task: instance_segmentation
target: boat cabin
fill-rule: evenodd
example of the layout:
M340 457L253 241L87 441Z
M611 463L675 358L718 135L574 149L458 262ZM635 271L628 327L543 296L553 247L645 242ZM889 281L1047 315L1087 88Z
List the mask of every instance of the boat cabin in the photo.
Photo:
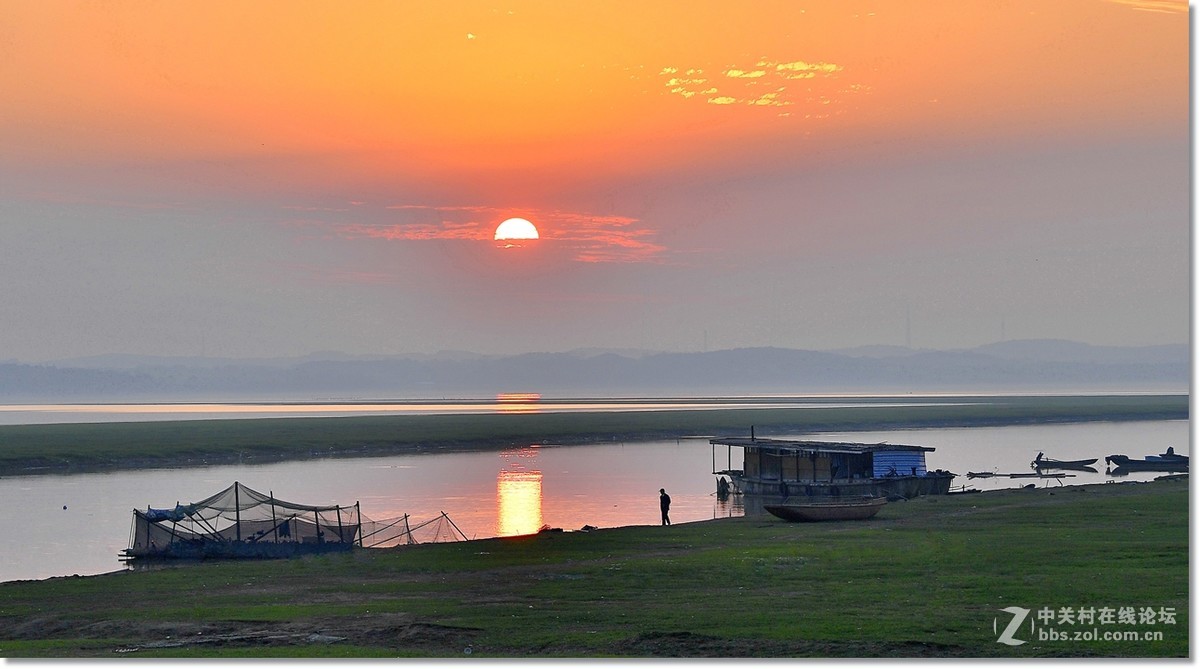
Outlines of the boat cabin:
M735 493L788 496L799 494L810 496L873 495L884 494L901 497L946 493L954 474L928 470L925 456L936 449L929 447L884 443L872 444L736 437L709 440L713 447L713 474L728 476ZM726 446L728 466L723 470L717 470L717 446ZM742 469L733 469L733 451L735 447L742 450Z

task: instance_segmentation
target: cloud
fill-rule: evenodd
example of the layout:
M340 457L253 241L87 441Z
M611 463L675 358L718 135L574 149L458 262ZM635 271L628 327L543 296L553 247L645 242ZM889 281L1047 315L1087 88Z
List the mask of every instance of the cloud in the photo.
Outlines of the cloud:
M816 63L809 63L803 60L786 63L781 63L773 64L777 72L792 74L798 74L802 75L806 78L814 77L818 74L831 75L842 70L842 66L831 63L822 62Z
M763 77L768 73L764 70L747 71L738 69L729 69L724 72L725 76L732 78L750 78L750 79Z
M656 232L636 218L549 209L519 209L472 205L447 206L414 204L396 204L383 207L385 212L399 212L410 220L373 222L331 223L327 225L334 235L346 239L376 239L397 242L420 242L434 240L449 240L467 242L492 242L497 222L517 214L533 221L539 230L540 238L565 253L574 261L588 263L630 263L661 262L667 249L655 241Z
M863 84L840 81L845 67L835 63L803 60L782 61L760 58L751 66L733 65L722 68L715 79L707 75L704 67L686 68L667 66L660 69L659 74L668 92L686 99L702 100L707 104L722 106L745 106L775 109L780 116L789 116L792 112L779 109L796 106L808 106L815 110L803 115L809 118L829 116L830 111L819 109L854 94L865 92Z
M1108 0L1116 4L1124 5L1136 10L1157 12L1164 13L1185 13L1189 11L1189 3L1185 0Z
M348 238L366 238L416 241L442 239L467 240L490 240L494 236L492 231L474 223L458 223L447 221L439 224L345 224L337 226L336 230L342 236Z

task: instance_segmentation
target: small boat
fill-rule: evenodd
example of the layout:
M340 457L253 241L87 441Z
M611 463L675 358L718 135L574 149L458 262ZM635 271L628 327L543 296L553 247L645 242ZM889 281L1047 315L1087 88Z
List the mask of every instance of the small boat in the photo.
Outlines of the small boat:
M947 495L959 495L980 493L981 491L978 489L971 488L969 489L964 487L961 489L948 491Z
M774 505L764 505L764 509L773 515L790 522L811 522L845 520L859 520L874 517L887 502L887 497L868 497L854 500L837 500Z
M1031 467L1038 469L1063 469L1082 470L1097 462L1098 458L1071 460L1067 461L1044 458L1042 453L1039 452L1037 456L1031 463Z
M1130 471L1162 471L1166 472L1189 471L1189 457L1170 454L1164 454L1172 457L1158 457L1153 459L1149 458L1138 460L1119 454L1105 457L1106 464L1114 466L1119 470Z
M1180 455L1175 453L1173 447L1169 447L1167 451L1159 455L1146 456L1145 460L1153 462L1163 461L1170 462L1189 462L1189 456Z

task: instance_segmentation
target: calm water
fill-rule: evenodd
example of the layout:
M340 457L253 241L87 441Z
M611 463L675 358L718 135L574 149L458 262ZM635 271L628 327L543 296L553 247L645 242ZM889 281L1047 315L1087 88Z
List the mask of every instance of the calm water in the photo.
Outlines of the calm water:
M236 481L286 500L314 504L350 504L359 500L364 516L377 520L409 514L416 523L445 511L469 538L532 533L544 524L571 530L588 524L600 527L658 524L658 488L666 488L673 498L672 521L689 522L743 514L737 499L724 503L715 500L714 457L720 470L727 466L725 449L714 450L703 438L574 446L535 446L499 452L398 456L168 470L156 470L0 479L0 524L10 530L10 540L0 543L0 581L120 570L116 554L128 544L132 508L161 507L202 499ZM1102 457L1119 452L1135 457L1162 452L1171 445L1181 454L1189 454L1188 421L1153 421L821 434L803 436L875 443L883 441L936 447L927 457L930 466L964 474L953 483L985 490L1026 485L1057 486L1059 482L1001 478L966 480L966 471L1030 472L1029 462L1039 450L1056 459L1101 458L1097 473L1064 480L1067 484L1106 482ZM1149 480L1158 474L1142 473L1122 480ZM740 467L740 454L734 453L734 467Z

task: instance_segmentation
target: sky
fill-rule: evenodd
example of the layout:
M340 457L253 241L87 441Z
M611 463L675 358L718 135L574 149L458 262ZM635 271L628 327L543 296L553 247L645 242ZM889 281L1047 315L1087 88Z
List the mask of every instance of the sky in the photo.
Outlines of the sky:
M182 3L7 0L0 19L0 359L34 362L103 354L270 357L334 351L356 354L555 352L586 348L692 351L764 346L825 350L869 344L961 349L1008 339L1064 338L1100 345L1176 344L1189 342L1191 217L1188 6L1183 0L923 0L905 3L833 0L564 3L550 0L427 3L274 1ZM512 216L533 221L540 239L509 245L492 239L497 224Z

